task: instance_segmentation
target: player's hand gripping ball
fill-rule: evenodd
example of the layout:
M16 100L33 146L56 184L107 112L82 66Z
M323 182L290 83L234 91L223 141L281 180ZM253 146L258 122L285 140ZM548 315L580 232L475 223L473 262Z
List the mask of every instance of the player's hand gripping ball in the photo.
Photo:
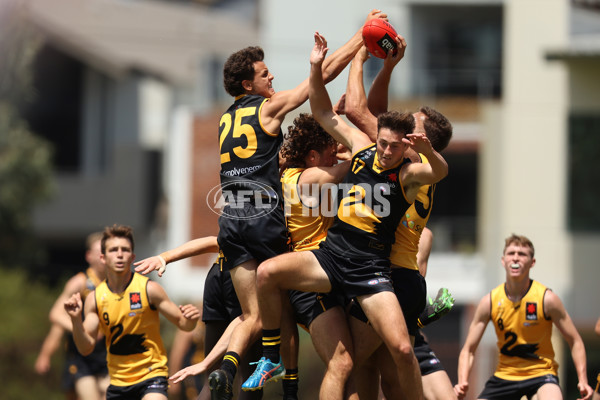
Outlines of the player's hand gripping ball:
M363 42L371 54L378 58L386 58L388 51L391 50L396 51L397 46L395 40L397 33L393 26L383 19L376 18L368 21L364 24L362 31Z

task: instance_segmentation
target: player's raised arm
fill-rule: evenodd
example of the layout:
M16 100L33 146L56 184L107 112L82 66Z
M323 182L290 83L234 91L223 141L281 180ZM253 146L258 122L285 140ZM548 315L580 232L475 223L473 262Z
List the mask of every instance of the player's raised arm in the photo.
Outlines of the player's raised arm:
M270 99L263 107L261 111L261 118L266 129L272 132L276 130L271 124L278 128L281 124L289 112L297 108L305 102L308 98L308 90L309 84L308 79L306 79L296 87L290 90L280 91L273 94ZM321 64L324 82L327 83L336 78L350 62L362 45L362 25L345 44L324 60ZM379 10L375 9L368 13L367 17L365 22L374 19L382 19L387 20L387 15Z
M364 64L370 57L366 47L362 46L355 56L350 65L347 85L346 89L345 108L345 113L349 121L353 123L356 127L362 131L374 142L377 137L377 117L369 110L364 85L363 68Z
M161 278L166 270L166 266L170 263L197 255L208 253L217 253L219 249L216 236L209 236L207 237L195 239L185 243L173 249L165 251L159 255L146 258L133 264L136 266L135 271L144 275L156 270Z
M388 100L389 86L392 73L395 67L404 56L406 48L406 40L401 35L395 36L396 48L393 52L391 49L384 60L382 68L377 75L374 80L369 91L367 104L371 113L378 115L388 110Z
M358 130L351 127L339 116L334 112L329 95L326 90L323 78L321 66L328 50L325 38L317 32L314 34L315 41L315 45L311 53L310 61L311 65L309 84L309 98L312 112L314 117L319 123L332 137L345 146L351 149L352 154L371 143L367 136Z
M71 318L73 330L73 339L78 350L83 356L91 354L95 347L99 324L98 316L95 311L96 304L95 299L95 291L92 291L87 297L85 303L85 321L83 317L83 303L79 292L72 295L64 304L64 308Z

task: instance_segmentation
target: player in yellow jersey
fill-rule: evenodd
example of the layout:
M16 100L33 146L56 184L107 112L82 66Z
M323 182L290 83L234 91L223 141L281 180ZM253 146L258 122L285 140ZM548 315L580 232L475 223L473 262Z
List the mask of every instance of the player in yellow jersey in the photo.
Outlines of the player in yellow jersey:
M241 323L241 308L232 283L229 271L221 269L221 255L219 255L211 267L206 277L204 287L202 321L205 325L204 351L205 357L201 362L186 367L178 371L172 371L171 382L177 384L189 377L212 372L218 367L217 363L225 354L233 329ZM166 271L167 265L173 262L197 255L209 253L219 253L217 238L213 236L193 239L177 247L139 261L135 263L135 271L145 275L156 270L160 278ZM239 390L242 381L246 379L251 373L248 363L260 353L260 345L257 341L247 352L240 365L240 380L236 380L232 386L232 392L238 393L238 400L257 400L262 398L262 392L247 392ZM205 381L197 400L208 400L211 396L207 376L205 376Z
M469 375L473 364L474 354L488 324L491 320L496 332L499 358L495 373L487 382L478 399L520 399L523 395L530 399L536 394L537 400L556 399L563 399L559 385L557 373L558 366L554 358L554 352L551 341L552 325L556 326L569 346L579 382L578 389L583 399L589 399L592 395L592 390L588 383L586 372L586 356L583 342L563 304L557 295L540 283L530 278L530 270L535 265L534 246L528 238L514 234L506 239L501 261L506 273L506 281L495 288L479 302L464 345L459 356L458 371L458 383L454 386L459 399L464 398L469 388Z
M110 385L107 391L107 399L134 399L155 400L166 399L168 386L167 356L160 334L160 324L159 313L180 329L190 331L194 329L201 312L194 306L190 304L179 307L172 302L159 284L131 271L131 265L135 257L133 233L130 227L114 225L105 229L101 243L101 261L106 267L107 279L88 295L83 305L79 292L75 294L63 304L72 321L74 341L80 353L89 354L95 346L99 331L103 332L106 337L107 360L110 379ZM83 318L83 307L85 307L85 318Z
M70 298L74 293L80 293L83 299L106 277L105 267L100 260L100 244L102 236L101 231L87 235L85 259L88 265L85 271L79 272L67 281L62 292L56 300L50 311L49 316L52 326L51 331L58 342L54 345L56 350L64 333L67 333L65 364L65 370L63 376L63 383L65 390L72 385L76 396L79 400L100 400L104 399L109 382L106 364L106 349L102 338L98 342L93 352L87 356L82 356L77 350L71 334L72 330L71 320L64 309L64 302ZM48 363L49 361L44 361L44 357L49 357L41 352L40 363Z

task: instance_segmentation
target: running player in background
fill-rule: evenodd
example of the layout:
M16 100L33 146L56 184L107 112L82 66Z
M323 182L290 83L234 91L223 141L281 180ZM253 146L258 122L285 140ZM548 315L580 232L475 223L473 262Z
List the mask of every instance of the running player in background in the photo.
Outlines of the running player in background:
M279 149L283 139L281 125L287 114L302 105L308 98L308 79L304 81L294 89L276 92L272 86L273 76L265 64L263 50L259 47L248 47L232 54L224 65L224 82L226 91L235 98L235 102L223 115L219 124L219 134L221 169L220 173L222 193L228 200L219 219L218 244L227 261L224 265L230 272L243 312L242 322L235 329L220 368L209 375L209 386L214 393L213 399L232 399L231 383L236 375L240 360L247 348L260 337L261 323L256 294L256 269L259 263L290 250L285 219L281 205L281 190L279 180ZM362 44L362 29L359 29L346 44L331 55L322 65L325 82L332 80L345 68ZM378 10L368 13L367 20L387 17ZM244 193L253 192L251 199L244 199Z
M506 281L495 288L481 299L477 307L463 347L460 353L458 365L458 383L454 386L458 399L463 399L469 388L469 377L473 364L475 352L489 322L493 324L497 338L499 358L495 373L486 383L484 389L479 395L478 399L519 399L523 396L530 398L536 394L538 400L563 398L557 375L558 365L554 358L554 352L551 340L553 324L557 327L570 348L578 379L578 390L584 400L591 399L592 390L588 383L586 372L586 356L584 344L571 319L559 297L539 282L530 278L530 270L535 266L534 246L527 237L514 234L506 238L501 260L506 273Z
M190 304L179 307L172 302L159 284L131 271L131 266L134 259L134 242L133 233L130 227L114 225L105 229L101 243L101 261L106 267L107 278L87 296L84 306L80 293L75 293L63 304L72 321L74 341L80 353L87 354L92 352L97 342L98 333L102 331L106 337L107 358L110 380L110 384L107 391L107 399L131 399L158 400L167 398L168 378L167 356L160 333L160 324L159 313L181 330L192 331L196 325L201 312L194 306ZM85 319L82 317L85 306Z
M100 260L100 250L102 235L101 231L87 235L85 259L88 265L85 271L77 273L66 282L62 292L56 300L49 314L49 318L52 324L51 329L36 364L36 368L43 369L49 367L49 357L60 345L64 333L66 333L66 348L65 363L63 375L63 389L67 391L73 390L76 398L80 400L104 400L109 381L106 360L106 350L103 336L99 337L98 343L91 355L82 356L77 350L72 337L72 323L64 308L64 302L70 298L74 293L79 293L84 299L106 276L105 267Z

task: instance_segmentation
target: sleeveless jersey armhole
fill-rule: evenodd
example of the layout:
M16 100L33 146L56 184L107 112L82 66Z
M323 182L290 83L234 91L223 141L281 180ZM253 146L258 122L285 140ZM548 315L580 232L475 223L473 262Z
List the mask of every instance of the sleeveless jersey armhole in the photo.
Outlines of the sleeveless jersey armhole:
M258 111L258 121L261 127L266 134L272 137L276 137L280 134L278 133L272 133L268 130L265 127L262 122L261 112L263 107L269 100L268 98L265 98L263 102L261 104Z
M547 321L551 321L551 317L548 317L545 311L546 311L545 304L545 297L547 292L552 289L546 288L542 297L542 313L544 317Z

